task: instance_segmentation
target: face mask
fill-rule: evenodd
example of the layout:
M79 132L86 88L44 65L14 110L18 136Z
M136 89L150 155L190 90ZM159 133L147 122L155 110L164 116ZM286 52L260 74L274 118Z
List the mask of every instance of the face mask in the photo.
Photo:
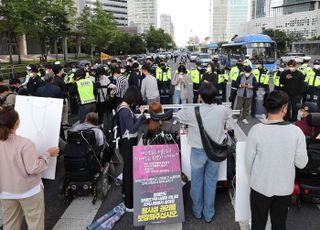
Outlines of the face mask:
M278 71L283 72L284 70L284 68L279 68Z
M197 67L197 68L200 72L201 68L201 67Z
M288 69L292 72L294 72L296 69L297 68L291 67Z
M209 73L213 70L209 67L207 67L206 72Z
M75 67L74 69L73 67L72 72L75 73L76 71Z
M120 70L122 74L126 72L126 70L124 69L122 69Z
M314 65L314 69L318 70L319 68L320 70L320 65Z
M46 70L45 73L48 74L51 72L48 70Z
M303 112L300 110L298 111L297 120L299 120L299 121L303 119Z
M250 73L245 73L245 76L248 77L252 74Z

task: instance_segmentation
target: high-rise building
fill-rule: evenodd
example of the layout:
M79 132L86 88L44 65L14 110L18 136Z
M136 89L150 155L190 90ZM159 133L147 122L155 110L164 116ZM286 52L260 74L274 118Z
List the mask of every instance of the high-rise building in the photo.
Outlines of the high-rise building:
M157 27L157 0L128 0L128 20L129 26L136 26L141 27L143 32L147 31L150 27L150 25Z
M173 39L174 37L174 28L173 24L171 20L171 16L167 14L161 14L160 17L160 28L162 28L166 33L170 34Z
M210 30L211 40L217 42L228 41L238 34L240 28L240 24L245 23L249 20L250 16L249 5L249 0L210 0Z
M112 14L115 19L117 26L128 26L128 17L127 4L127 0L99 0L102 5L103 9L107 12ZM96 1L97 0L77 0L76 3L77 10L77 14L80 15L83 10L84 7L87 6L93 8Z

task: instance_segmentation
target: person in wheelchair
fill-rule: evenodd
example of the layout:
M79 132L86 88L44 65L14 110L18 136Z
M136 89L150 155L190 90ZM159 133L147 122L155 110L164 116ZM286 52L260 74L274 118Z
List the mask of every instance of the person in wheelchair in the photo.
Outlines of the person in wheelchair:
M299 108L298 115L298 122L297 120L294 124L300 128L302 130L306 137L307 137L311 138L320 133L320 128L311 126L308 121L308 116L312 113L319 113L319 108L317 104L310 102L306 102L301 105L297 107Z
M98 114L93 112L91 112L86 115L84 123L79 123L73 126L69 131L72 132L76 132L88 130L93 130L95 134L96 144L99 150L101 150L103 147L105 143L105 138L103 132L99 127L98 125L99 121Z
M173 125L171 119L172 119L173 111L171 110L164 112L164 110L162 106L159 102L152 102L149 107L150 119L147 120L147 126L145 130L144 129L143 142L144 145L153 144L158 144L175 143L176 132L173 129Z

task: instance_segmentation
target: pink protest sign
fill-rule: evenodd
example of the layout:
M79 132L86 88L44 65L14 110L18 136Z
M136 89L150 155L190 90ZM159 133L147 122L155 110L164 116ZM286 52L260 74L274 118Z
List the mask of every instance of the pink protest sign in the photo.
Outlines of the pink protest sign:
M162 175L175 172L180 172L180 164L179 149L178 145L174 144L168 145L160 145L138 146L134 146L133 149L134 180L143 179L147 179L151 177L156 176Z

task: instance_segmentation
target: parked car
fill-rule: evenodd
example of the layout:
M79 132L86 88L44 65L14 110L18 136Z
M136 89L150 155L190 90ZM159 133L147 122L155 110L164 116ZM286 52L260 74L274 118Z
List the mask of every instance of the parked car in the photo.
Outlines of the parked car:
M193 53L190 53L189 58L191 62L195 62L197 60L199 53L195 52L191 52Z
M201 54L199 54L196 60L197 65L201 65L203 67L207 66L208 64L212 62L211 57L211 55L203 53Z
M166 59L167 57L166 53L162 52L164 53L158 53L158 57L161 59Z
M280 58L281 62L287 63L289 61L293 59L294 60L298 63L303 63L304 60L306 60L310 61L311 59L311 57L309 56L307 56L303 53L289 53L285 55Z

